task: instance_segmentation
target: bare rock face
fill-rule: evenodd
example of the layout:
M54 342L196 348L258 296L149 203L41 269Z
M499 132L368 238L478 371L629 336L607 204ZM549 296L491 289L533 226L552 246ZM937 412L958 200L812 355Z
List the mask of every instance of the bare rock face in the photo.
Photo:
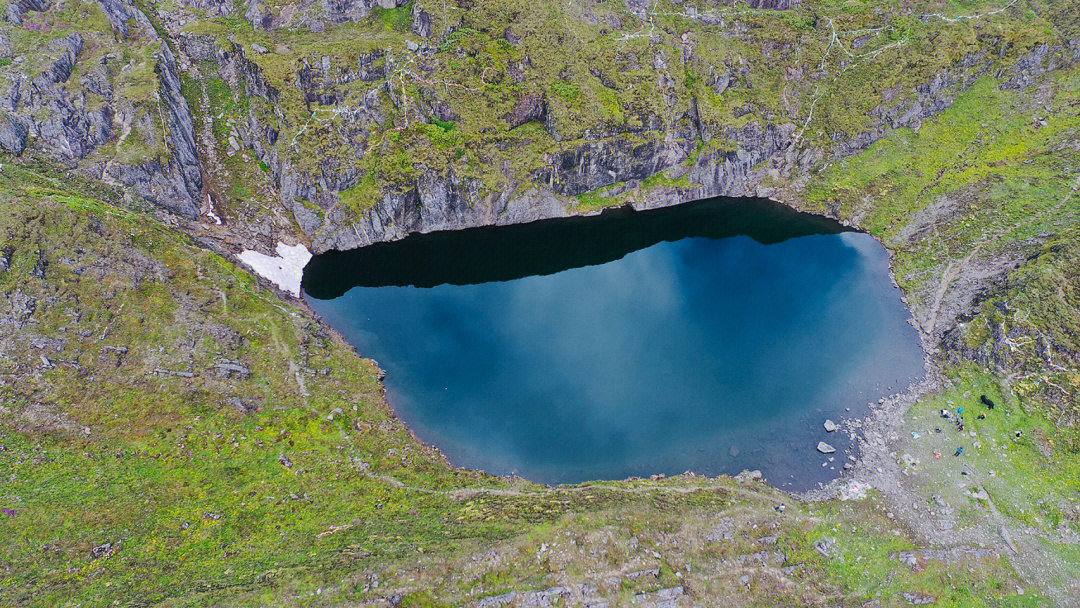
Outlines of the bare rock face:
M516 128L532 121L543 122L546 120L547 110L547 103L542 93L530 93L520 99L511 113L503 117L511 129Z
M53 59L28 83L13 88L8 100L9 107L17 116L8 118L9 127L0 136L4 148L14 153L21 153L26 144L27 134L39 138L42 147L67 164L73 164L86 156L96 147L105 143L110 128L111 112L108 108L86 110L84 96L68 92L66 84L74 70L84 44L83 36L76 33L53 41L48 46L48 55Z
M1017 61L1003 87L1011 89L1024 89L1039 81L1038 77L1049 72L1056 70L1080 60L1080 40L1069 40L1063 45L1040 44Z
M379 50L361 54L347 66L332 66L329 56L305 58L298 72L298 86L304 93L306 102L329 106L336 105L344 102L345 94L341 86L354 82L374 82L386 77L386 64L380 61L385 58L386 53Z
M691 150L691 141L685 138L678 142L673 142L671 149L674 153L666 158L662 156L666 143L658 139L641 140L630 137L615 136L583 143L580 147L551 155L550 165L535 177L536 181L545 182L556 193L569 196L573 196L624 181L643 179L664 169L687 157Z
M172 211L189 218L197 217L202 194L202 171L196 146L192 116L181 91L181 80L175 58L166 41L161 41L160 50L157 55L158 94L167 112L168 144L171 155L167 162L157 160L135 165L121 166L115 174L118 180L132 187L143 196ZM129 22L139 28L141 34L153 40L160 40L146 16L132 5L120 0L100 0L115 31L127 33Z
M204 11L211 15L224 17L232 15L234 11L234 5L233 0L184 0L184 5L193 8Z
M16 116L4 115L0 117L0 148L9 153L17 156L21 154L26 147L28 134L28 128L25 120Z
M749 0L748 3L751 8L770 10L789 10L798 6L802 3L798 0Z
M904 591L899 594L912 605L929 605L937 603L937 598L926 594L916 592Z
M747 0L747 5L753 9L775 10L779 11L792 9L801 5L801 0ZM644 20L648 18L649 13L652 3L650 0L625 0L625 4L630 11ZM733 4L733 0L709 0L708 4L724 7Z
M433 27L434 19L432 14L422 9L419 3L413 4L413 20L411 30L413 33L424 38L430 38L433 34Z
M22 25L24 15L30 11L42 12L48 10L53 4L48 0L15 0L8 5L4 16L6 20L16 25Z
M158 45L156 55L155 121L165 124L146 131L161 134L160 148L167 152L158 157L100 164L83 162L96 151L118 139L117 119L138 104L152 101L144 99L124 99L114 93L107 64L116 55L91 63L82 59L87 45L82 34L74 33L48 43L45 55L50 59L37 73L21 73L0 97L0 149L19 156L29 148L48 155L67 167L129 186L146 199L183 216L196 217L202 189L201 169L194 141L191 114L182 95L179 71L169 45L162 41L144 14L126 0L101 0L100 4L115 32L124 39L135 34L142 41ZM8 6L7 20L19 24L28 10L48 10L52 4L43 0L21 0ZM77 69L81 73L78 82L73 81L72 75ZM18 71L21 64L13 64L10 69Z
M763 477L761 470L744 470L735 476L736 481L744 483L755 481L761 481Z

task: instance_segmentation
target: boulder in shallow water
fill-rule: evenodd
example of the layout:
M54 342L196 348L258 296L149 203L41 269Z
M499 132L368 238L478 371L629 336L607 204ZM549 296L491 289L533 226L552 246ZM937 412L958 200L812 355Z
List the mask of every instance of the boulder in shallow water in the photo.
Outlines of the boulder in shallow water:
M735 476L736 481L743 482L760 481L763 477L761 470L744 470Z
M824 423L824 427L827 432L833 432L838 429L838 425L830 419L827 419Z
M833 453L837 450L828 443L822 441L817 444L817 450L824 454L828 454Z

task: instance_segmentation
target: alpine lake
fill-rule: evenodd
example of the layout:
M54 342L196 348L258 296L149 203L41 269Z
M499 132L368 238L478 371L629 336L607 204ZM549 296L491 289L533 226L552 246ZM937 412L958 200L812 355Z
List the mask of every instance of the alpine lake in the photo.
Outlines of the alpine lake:
M437 447L456 465L550 484L691 472L712 475L758 468L772 485L798 492L838 477L854 446L845 431L827 432L822 423L866 415L870 402L899 391L923 375L923 353L900 292L890 279L888 254L873 237L762 199L712 199L658 210L612 209L598 215L409 236L403 240L315 256L304 272L306 302L365 356L375 359L385 371L389 403L420 439ZM817 452L819 440L836 447L834 455Z

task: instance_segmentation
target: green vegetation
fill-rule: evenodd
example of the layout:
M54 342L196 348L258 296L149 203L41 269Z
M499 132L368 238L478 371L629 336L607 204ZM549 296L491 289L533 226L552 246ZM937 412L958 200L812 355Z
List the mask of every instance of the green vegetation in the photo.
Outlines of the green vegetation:
M375 205L381 199L381 192L373 177L369 175L363 178L359 183L339 193L340 199L343 203L353 210L358 214Z
M427 137L436 147L445 149L450 148L456 149L465 143L464 135L459 131L455 130L455 123L451 122L441 122L420 124L420 128Z
M385 9L380 6L373 7L370 16L372 22L388 30L398 33L403 33L408 31L412 22L412 3L410 2L400 6L390 9Z
M963 608L975 606L1041 606L1046 602L1036 594L1019 598L1009 586L1011 576L1009 567L1000 560L959 556L951 558L964 567L954 569L946 566L942 560L921 560L921 566L898 568L898 553L908 551L918 553L920 548L894 530L885 514L889 507L875 498L859 503L830 503L815 513L822 519L817 525L808 525L791 531L780 539L783 547L796 559L813 557L814 543L825 540L833 559L827 560L821 575L840 587L856 589L863 597L900 597L903 592L918 588L928 580L936 580L942 586L934 590L935 605Z
M569 102L574 102L580 97L581 91L579 87L568 82L562 81L557 81L551 84L551 92Z
M345 553L394 555L445 542L459 534L501 537L514 527L463 522L446 529L450 498L400 491L372 477L381 473L437 488L481 479L475 474L456 473L414 442L390 415L380 395L373 366L253 283L251 276L214 254L192 248L187 239L146 219L76 193L62 194L58 182L4 166L5 208L1 230L15 250L11 269L0 276L0 284L9 297L35 299L35 335L52 336L64 326L71 338L60 351L50 350L44 372L3 388L4 417L16 424L0 427L1 458L6 477L5 500L17 513L0 521L7 542L0 561L23 566L2 576L5 601L46 605L69 599L109 604L114 598L139 597L160 601L178 594L246 586L287 571L291 582L320 580ZM23 341L5 344L4 373L21 374L35 348ZM220 360L235 360L251 371L229 375L216 372ZM32 276L38 250L50 259L45 281ZM92 548L112 542L115 556L95 559ZM51 305L41 298L57 285L66 295ZM318 534L343 524L357 529L327 536ZM409 522L412 532L386 532ZM62 257L62 251L83 251L73 260ZM55 527L63 512L63 533Z
M577 196L578 205L581 210L594 210L612 206L619 206L623 201L618 197L609 197L604 193L612 188L606 187L600 189L584 193Z
M958 494L958 502L969 503L955 485L955 476L930 475L933 466L941 466L930 457L934 449L951 456L958 444L965 448L965 461L981 473L972 485L986 489L1000 514L1027 526L1033 526L1050 534L1076 524L1080 517L1080 506L1074 498L1080 473L1080 429L1058 425L1047 417L1043 404L1036 400L1025 398L995 377L966 365L954 371L952 386L939 395L925 401L909 412L909 426L920 429L920 440L909 440L906 445L927 464L918 481L932 487L934 493ZM964 407L966 433L957 433L951 424L939 415L941 408L955 412L958 407ZM991 411L978 401L985 393L997 406ZM942 434L934 433L934 428L943 428ZM976 507L979 502L972 499L969 504ZM1072 566L1080 569L1080 561Z
M675 179L671 178L666 173L660 172L649 177L632 187L626 183L620 182L578 195L576 211L585 212L598 210L608 207L615 207L637 202L642 202L650 196L655 196L658 190L679 191L687 191L693 188L692 182L685 176Z

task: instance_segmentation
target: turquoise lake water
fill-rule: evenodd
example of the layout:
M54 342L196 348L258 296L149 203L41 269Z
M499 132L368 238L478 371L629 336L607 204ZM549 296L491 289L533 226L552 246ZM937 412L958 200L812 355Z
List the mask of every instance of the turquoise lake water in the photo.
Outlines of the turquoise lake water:
M773 485L802 490L838 476L851 446L846 434L824 432L822 421L866 414L868 402L901 389L923 373L923 354L898 289L889 281L887 252L871 237L766 201L717 199L648 212L617 210L597 216L415 236L354 251L316 256L305 271L304 286L307 302L358 349L384 367L390 404L421 439L438 447L457 465L549 483L693 472L715 474L759 468ZM822 439L838 448L832 462L814 448Z

